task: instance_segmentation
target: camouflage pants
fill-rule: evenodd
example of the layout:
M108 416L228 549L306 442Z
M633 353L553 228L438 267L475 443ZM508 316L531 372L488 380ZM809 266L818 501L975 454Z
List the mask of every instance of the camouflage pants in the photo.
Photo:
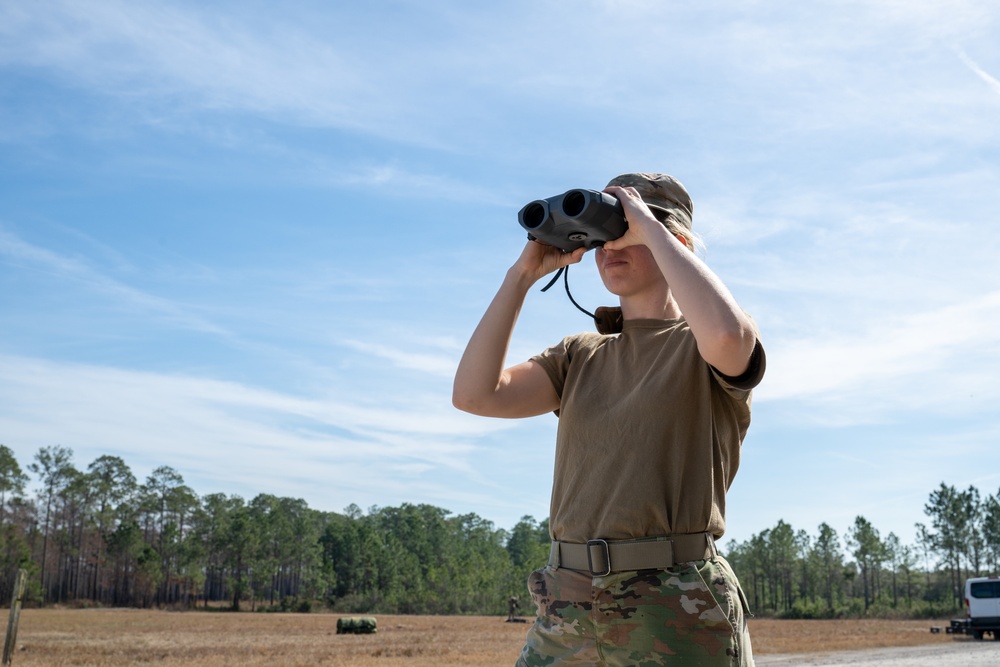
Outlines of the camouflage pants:
M517 667L574 667L578 666L625 667L667 666L672 667L752 667L754 663L746 623L746 603L736 577L729 565L720 555L711 559L680 564L669 570L646 570L616 573L600 577L565 569L543 568L532 573L528 580L529 589L537 607L537 617L529 632Z

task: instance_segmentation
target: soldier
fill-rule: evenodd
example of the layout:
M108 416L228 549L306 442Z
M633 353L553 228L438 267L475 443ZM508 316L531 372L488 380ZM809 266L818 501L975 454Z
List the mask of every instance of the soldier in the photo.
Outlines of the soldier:
M516 615L519 608L519 603L517 595L512 595L508 600L508 606L509 612L507 621L512 622L516 620Z
M620 199L629 227L624 235L596 250L595 257L604 286L619 298L621 332L575 334L524 362L505 368L508 345L527 290L544 275L581 260L584 248L568 253L530 240L512 267L472 336L456 372L453 401L457 408L483 416L517 418L555 412L559 419L550 514L552 545L548 566L531 574L528 584L538 612L517 665L521 667L584 665L752 665L745 597L731 568L714 547L725 528L725 496L739 465L741 445L750 421L751 391L764 375L765 357L755 325L722 282L693 252L692 201L681 183L668 175L637 173L615 177L605 191Z

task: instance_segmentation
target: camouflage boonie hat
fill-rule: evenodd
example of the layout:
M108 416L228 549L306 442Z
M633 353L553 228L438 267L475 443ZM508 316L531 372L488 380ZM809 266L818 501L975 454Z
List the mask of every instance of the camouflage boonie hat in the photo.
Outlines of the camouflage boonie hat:
M643 200L655 213L659 211L665 214L672 215L678 223L689 231L692 229L693 209L693 203L689 194L681 183L673 177L665 174L649 173L631 173L618 176L609 182L607 186L634 187Z

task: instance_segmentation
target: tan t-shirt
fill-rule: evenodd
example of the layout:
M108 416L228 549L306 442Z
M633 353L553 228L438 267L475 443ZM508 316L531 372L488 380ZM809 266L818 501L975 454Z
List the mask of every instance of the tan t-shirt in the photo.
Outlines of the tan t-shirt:
M725 530L725 496L739 466L741 445L750 422L751 390L762 378L766 361L759 340L749 369L741 378L727 378L711 367L698 353L696 342L685 320L627 320L619 336L584 333L572 336L532 358L546 370L561 400L549 524L554 539L581 543L593 538L625 539L709 531L719 538Z

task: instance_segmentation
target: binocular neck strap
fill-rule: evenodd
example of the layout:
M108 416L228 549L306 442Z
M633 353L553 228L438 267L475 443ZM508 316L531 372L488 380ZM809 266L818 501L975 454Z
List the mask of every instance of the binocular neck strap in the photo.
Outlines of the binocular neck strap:
M564 279L565 289L568 297L575 307L593 319L599 333L607 335L621 333L623 326L623 320L621 308L615 307L599 307L595 313L591 313L577 303L571 294L568 283L568 266L559 268L552 280L540 291L544 292L551 288L562 274Z
M564 266L559 269L547 285L540 290L545 292L554 285L561 275L564 279L565 290L568 297L575 307L585 314L594 319L594 314L588 311L578 304L573 297L570 291L568 281L568 266Z

